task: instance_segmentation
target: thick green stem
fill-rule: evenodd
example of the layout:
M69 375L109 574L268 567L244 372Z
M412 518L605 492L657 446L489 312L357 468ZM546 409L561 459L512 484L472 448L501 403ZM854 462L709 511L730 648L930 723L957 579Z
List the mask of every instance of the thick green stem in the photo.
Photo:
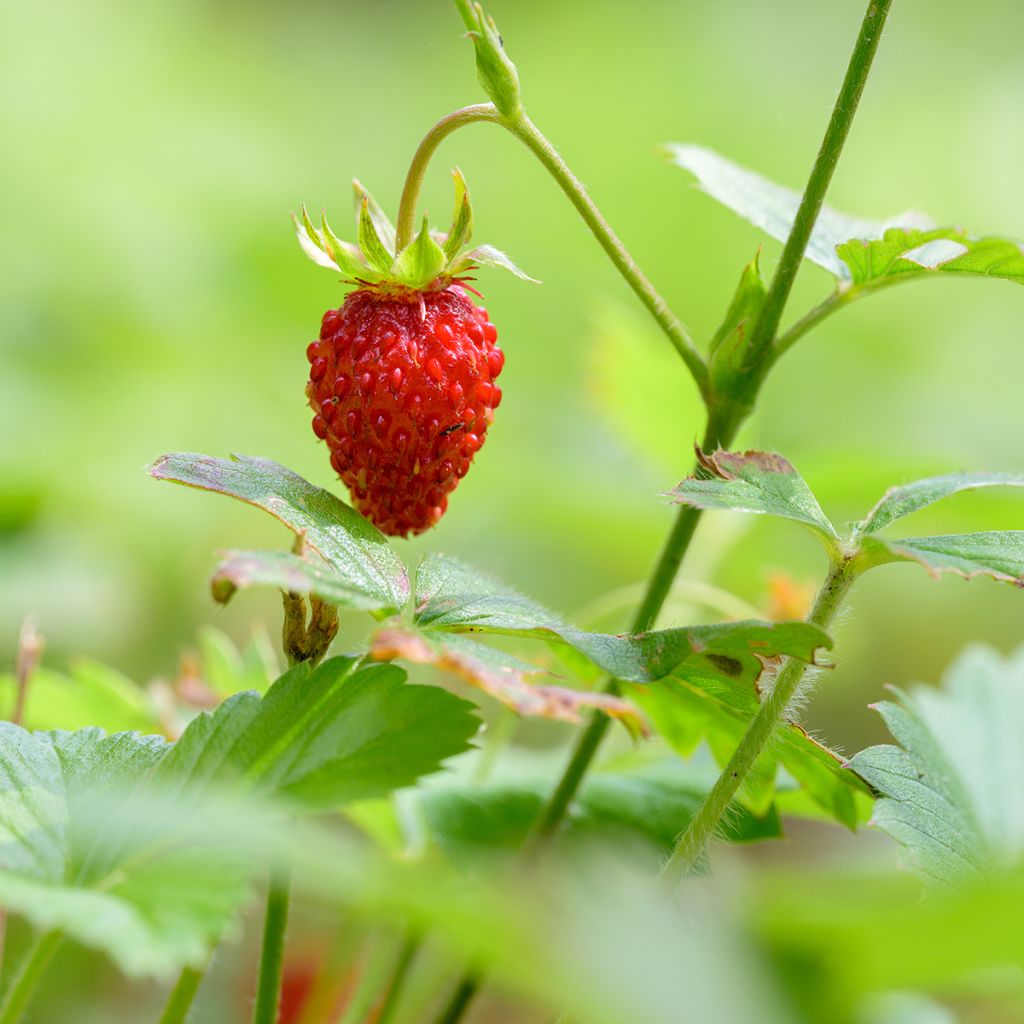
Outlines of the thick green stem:
M182 971L159 1020L159 1024L184 1024L204 975L204 971L186 967Z
M662 872L662 878L666 885L674 885L701 862L709 840L718 829L734 797L769 744L812 666L791 657L782 668L771 691L764 701L716 783L679 839ZM824 628L829 625L858 574L850 559L843 557L833 563L808 618L809 622Z
M777 334L782 315L848 134L876 53L892 0L869 0L868 5L846 74L793 224L771 284L761 313L754 328L746 355L751 390L755 393L771 361L767 356Z
M272 868L269 881L263 939L259 968L258 986L252 1021L256 1024L277 1024L283 972L285 944L290 898L291 862L287 852L282 852Z
M638 266L591 199L585 188L572 172L553 146L523 112L517 119L503 121L506 127L528 147L546 168L572 203L622 276L660 326L683 360L703 394L707 391L708 373L706 364L686 329Z
M41 934L26 953L0 1004L0 1024L16 1024L22 1017L42 976L48 967L52 958L63 938L63 933L58 929Z
M492 103L469 105L450 113L436 123L424 137L415 153L406 177L400 202L396 228L396 249L400 252L412 239L415 232L417 203L427 167L436 149L447 136L462 126L481 121L503 123L502 117Z

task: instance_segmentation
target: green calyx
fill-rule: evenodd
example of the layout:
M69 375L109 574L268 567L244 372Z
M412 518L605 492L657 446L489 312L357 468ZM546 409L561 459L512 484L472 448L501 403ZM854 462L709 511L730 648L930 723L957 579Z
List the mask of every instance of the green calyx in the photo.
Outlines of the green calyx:
M431 231L425 217L419 233L401 251L396 250L396 231L379 205L358 181L354 181L356 207L357 245L337 238L323 214L320 227L315 226L303 205L301 218L293 216L299 243L306 255L317 265L340 272L344 282L390 294L441 290L454 282L465 280L480 266L494 266L508 270L524 280L533 281L503 253L487 244L469 248L472 233L473 217L469 194L463 174L457 168L453 172L455 188L455 204L451 226L447 234Z

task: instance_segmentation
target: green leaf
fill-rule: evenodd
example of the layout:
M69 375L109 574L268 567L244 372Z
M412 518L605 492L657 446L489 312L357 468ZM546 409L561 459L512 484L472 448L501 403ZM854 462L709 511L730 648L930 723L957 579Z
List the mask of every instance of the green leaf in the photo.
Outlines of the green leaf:
M670 852L678 835L700 805L715 779L707 773L697 772L676 757L629 756L589 773L569 811L563 839L598 837L602 842L625 841L632 855L638 840L650 845L657 859ZM462 868L471 868L486 857L520 851L555 780L539 777L498 781L478 785L463 781L429 787L417 795L428 833L446 855ZM736 801L726 817L725 837L737 843L781 836L781 824L773 807L760 817Z
M985 576L1024 587L1024 531L995 531L945 536L891 539L870 535L861 540L860 548L865 568L896 562L915 562L923 566L935 577L945 572L956 573L968 579L978 576Z
M685 627L641 634L617 636L579 631L542 606L499 581L446 556L432 555L423 560L417 572L416 624L422 629L514 635L567 643L618 680L642 683L662 679L676 670L692 668L730 681L750 670L760 671L762 658L788 654L812 662L817 648L832 646L824 631L805 623L741 622Z
M452 273L460 273L481 266L507 270L520 279L532 283L541 283L534 278L528 275L515 264L505 253L490 245L482 244L463 254L452 268Z
M799 193L774 183L708 149L693 145L671 144L664 148L670 161L692 173L703 191L780 242L788 239L801 197ZM933 227L928 220L915 212L907 212L883 222L852 217L826 206L822 206L804 256L842 280L851 280L851 271L836 252L836 246L854 239L881 239L889 228L926 229Z
M647 727L629 702L610 695L554 686L532 684L527 677L540 673L540 669L506 653L476 642L463 635L435 630L419 630L393 624L377 630L371 637L370 657L381 662L399 658L414 663L432 665L441 671L451 673L487 693L521 715L581 723L581 710L597 708L624 721L633 733L644 733Z
M362 210L364 202L376 233L386 249L392 253L396 250L396 230L382 208L377 202L369 191L358 179L353 179L353 187L357 221L362 215Z
M959 229L909 230L891 228L879 239L852 238L837 247L837 253L848 271L844 276L855 286L921 276L939 272L998 278L1024 284L1024 250L1018 242L1002 238L972 238Z
M897 691L898 703L884 702L876 706L899 745L870 747L851 758L851 766L884 794L877 804L873 821L906 847L917 870L940 887L959 888L983 875L1024 864L1024 809L1018 783L1024 776L1024 648L1008 658L981 646L968 649L947 671L940 690L918 687L909 695Z
M470 240L473 228L472 206L466 182L461 170L456 167L453 171L455 198L452 224L444 242L444 252L448 260L454 260L458 253Z
M728 510L775 516L802 523L824 539L828 548L833 551L838 544L838 535L805 482L789 462L777 454L751 451L742 453L719 451L711 454L697 453L704 474L684 479L670 494L677 503L700 509Z
M104 951L128 974L169 977L185 963L200 968L246 893L246 874L235 853L179 845L166 830L155 841L151 829L135 830L131 810L138 786L166 756L167 744L159 737L122 733L108 736L98 729L32 734L8 722L0 725L0 903L42 930L58 929L85 945Z
M394 278L412 288L421 288L435 279L444 268L447 261L445 251L430 235L427 219L424 218L420 232L402 251L394 261L391 274Z
M377 231L370 209L369 197L364 194L361 205L358 223L358 241L360 249L371 268L383 275L389 274L394 258L393 253L386 248Z
M181 790L192 797L208 789L216 791L230 785L257 796L285 800L298 810L318 810L386 794L439 769L443 761L467 749L479 725L470 704L437 687L407 685L404 672L395 666L375 666L359 669L356 658L331 658L312 671L303 663L283 675L261 700L255 693L242 693L194 719L158 770L156 781Z
M925 479L892 488L886 492L857 529L859 533L874 533L886 527L898 519L913 513L949 496L965 491L998 486L1024 487L1024 474L1007 472L964 472L944 475Z
M757 671L747 667L742 674L727 681L717 674L699 671L695 666L649 687L629 687L629 695L650 718L655 729L683 756L690 756L700 741L706 738L719 763L724 765L761 705ZM789 722L777 731L773 744L760 769L763 782L775 781L770 765L777 761L831 818L852 829L866 818L869 791L862 780L846 767L843 759L809 734L797 722ZM744 793L748 801L754 796L754 806L763 806L766 796L764 790L759 794Z
M271 460L240 456L225 460L197 454L180 453L161 456L149 471L156 478L228 495L265 510L287 526L324 559L338 576L380 610L398 611L409 597L409 582L405 567L380 531L338 498Z
M330 565L319 559L314 563L308 556L303 557L287 552L263 551L245 552L228 551L211 578L211 589L215 600L225 605L237 590L257 585L270 585L289 592L314 595L324 601L341 608L375 611L381 607L379 599L352 585L349 580L333 571Z

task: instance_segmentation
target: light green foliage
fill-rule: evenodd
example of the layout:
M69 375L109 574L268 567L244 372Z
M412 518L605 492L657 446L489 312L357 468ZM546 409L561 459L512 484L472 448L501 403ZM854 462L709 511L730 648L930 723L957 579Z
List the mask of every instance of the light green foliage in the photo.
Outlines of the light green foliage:
M837 277L842 291L867 288L937 272L957 273L1024 282L1024 250L1018 242L1001 238L972 238L956 227L937 228L922 214L907 212L883 222L852 217L825 206L819 215L804 256ZM788 237L800 200L800 194L770 181L701 146L673 144L666 147L666 155L675 164L691 172L705 192L776 239L784 242Z
M232 786L257 796L285 801L298 810L314 810L386 794L438 769L442 761L466 750L479 725L469 704L438 688L407 685L404 671L391 665L359 668L357 658L331 658L312 670L302 663L283 675L261 699L255 693L242 693L228 699L214 713L205 713L194 719L157 772L158 782L191 794Z
M886 745L869 748L852 757L852 766L883 794L874 812L874 821L907 848L913 864L925 877L942 888L960 888L990 874L1021 866L1024 855L1024 801L1017 781L1024 776L1024 664L1024 649L1008 659L988 648L974 647L965 652L949 669L939 690L920 687L876 707L899 746Z
M394 612L403 606L410 592L406 569L380 531L340 499L270 460L239 456L226 460L199 455L179 454L165 456L156 462L150 471L155 478L232 496L265 510L291 529L333 569L333 577L325 575L325 590L332 594L346 593L353 607ZM272 557L255 565L263 579L267 579L276 565L284 587L295 580L297 569L292 561ZM311 572L307 580L310 592L331 600L313 588L317 575Z
M776 454L760 452L730 453L720 452L699 455L705 473L685 479L670 494L678 503L702 509L712 508L765 514L795 520L815 530L832 556L852 560L858 571L893 562L917 562L935 575L951 571L968 579L980 575L1024 586L1024 531L1012 530L917 538L881 538L876 532L901 518L955 493L978 488L1024 485L1024 476L1012 473L969 473L935 477L890 489L863 521L854 526L848 537L841 538L824 515L809 488L790 463Z
M632 753L591 772L570 811L566 838L580 842L623 842L627 856L636 856L646 844L656 860L670 851L677 836L704 797L714 779L674 757ZM423 791L418 800L430 836L455 863L467 867L502 853L514 853L521 848L554 780L536 773L524 777L502 778L483 784L442 782ZM731 841L742 842L781 836L781 825L774 807L770 805L758 816L738 801L730 810L725 834Z

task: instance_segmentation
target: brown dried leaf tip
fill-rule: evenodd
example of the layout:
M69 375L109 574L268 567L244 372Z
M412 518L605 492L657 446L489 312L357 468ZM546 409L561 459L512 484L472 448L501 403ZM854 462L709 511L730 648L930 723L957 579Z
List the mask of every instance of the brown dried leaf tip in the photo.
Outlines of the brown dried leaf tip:
M606 694L599 694L562 687L533 685L527 681L527 672L519 669L488 664L468 651L447 646L444 636L428 638L422 633L400 627L391 626L380 629L372 637L369 655L373 660L388 661L399 657L412 663L432 665L442 671L450 672L498 700L521 715L565 721L577 724L581 723L581 710L585 708L599 709L609 716L622 720L632 733L647 736L650 730L639 712L626 700Z

